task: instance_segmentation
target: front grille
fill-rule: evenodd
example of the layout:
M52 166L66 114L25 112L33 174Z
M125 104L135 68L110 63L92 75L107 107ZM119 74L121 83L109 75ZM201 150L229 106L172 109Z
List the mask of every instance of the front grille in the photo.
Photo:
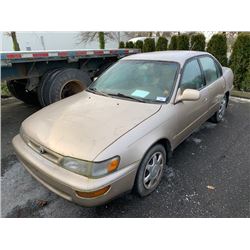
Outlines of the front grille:
M33 140L28 139L26 140L25 140L28 146L32 148L32 149L38 153L43 157L57 164L61 161L63 157L60 155L41 145L33 141Z

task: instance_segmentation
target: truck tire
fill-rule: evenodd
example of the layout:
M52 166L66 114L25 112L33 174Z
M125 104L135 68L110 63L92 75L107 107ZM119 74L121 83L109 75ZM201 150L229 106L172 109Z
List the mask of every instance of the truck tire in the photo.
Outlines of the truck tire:
M51 79L52 75L59 71L61 69L54 69L45 73L42 77L38 86L37 90L38 100L40 104L41 107L44 107L49 104L45 104L49 101L44 101L49 99L48 94L47 95L44 93L48 93L47 89L49 90L50 83L47 82Z
M27 104L34 105L39 105L37 93L34 91L30 91L26 90L25 85L26 87L27 80L10 80L12 81L7 81L7 85L8 89L13 96L18 99L22 101Z
M49 88L49 101L48 105L49 104L53 103L70 96L77 93L81 92L89 86L91 82L91 80L87 73L82 71L78 69L69 68L67 69L63 69L53 74L51 77Z

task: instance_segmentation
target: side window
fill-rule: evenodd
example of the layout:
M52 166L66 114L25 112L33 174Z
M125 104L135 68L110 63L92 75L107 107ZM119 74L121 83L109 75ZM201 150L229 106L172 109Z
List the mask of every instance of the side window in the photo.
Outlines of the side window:
M203 70L206 81L206 85L208 85L215 81L215 80L219 78L218 69L216 67L215 63L213 59L209 57L202 57L199 59Z
M199 64L197 60L198 59L192 59L194 60L190 61L185 65L183 73L180 87L182 91L186 89L196 89L198 90L204 86L204 83L200 68Z
M214 62L216 67L217 73L218 78L222 76L222 69L219 63L215 61Z

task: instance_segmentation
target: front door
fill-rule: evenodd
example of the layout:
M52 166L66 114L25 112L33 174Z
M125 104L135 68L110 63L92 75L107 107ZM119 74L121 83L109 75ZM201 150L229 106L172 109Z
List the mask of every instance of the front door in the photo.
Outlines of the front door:
M207 89L205 87L205 83L198 60L195 58L190 60L185 64L179 86L181 93L186 89L195 89L200 91L200 99L195 101L183 101L176 103L173 107L175 123L176 125L174 133L173 140L174 147L178 145L182 141L190 135L194 130L196 128L202 124L206 120L206 116L208 109L208 98L209 98Z

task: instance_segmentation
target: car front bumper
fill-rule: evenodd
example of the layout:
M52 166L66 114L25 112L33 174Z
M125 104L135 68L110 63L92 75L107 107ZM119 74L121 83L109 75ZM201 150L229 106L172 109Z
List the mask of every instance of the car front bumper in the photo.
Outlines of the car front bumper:
M93 179L73 173L59 166L43 157L28 146L21 137L20 134L14 137L12 142L18 158L23 165L31 175L46 187L53 192L66 199L87 207L101 205L118 196L123 193L130 191L133 187L137 169L139 162L136 162L130 165L104 177ZM85 198L79 197L76 193L76 191L81 192L93 192L108 186L110 186L109 190L102 195L92 198Z

